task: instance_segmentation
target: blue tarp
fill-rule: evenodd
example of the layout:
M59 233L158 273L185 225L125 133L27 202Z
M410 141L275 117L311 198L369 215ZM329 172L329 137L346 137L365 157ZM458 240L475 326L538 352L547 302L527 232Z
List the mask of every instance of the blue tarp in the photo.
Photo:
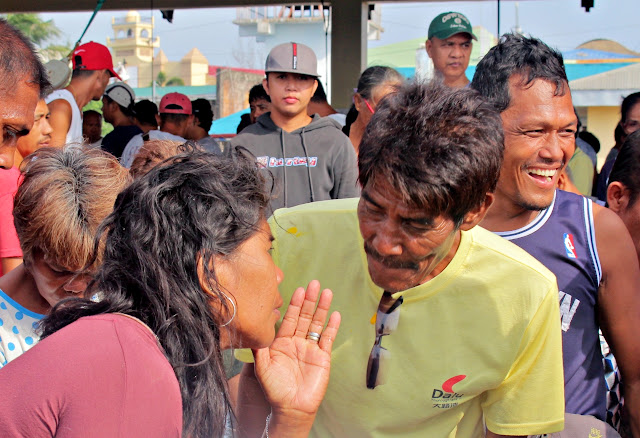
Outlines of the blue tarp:
M241 120L241 116L250 112L249 108L240 111L232 114L226 117L218 119L213 121L211 128L209 132L210 135L231 134L235 134L238 126Z

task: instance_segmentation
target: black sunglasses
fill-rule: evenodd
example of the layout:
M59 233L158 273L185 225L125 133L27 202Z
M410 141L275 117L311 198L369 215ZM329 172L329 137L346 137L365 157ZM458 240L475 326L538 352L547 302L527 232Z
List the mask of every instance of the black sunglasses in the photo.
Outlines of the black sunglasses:
M390 334L396 330L399 319L399 308L403 301L402 295L397 299L393 298L390 292L385 291L382 296L376 313L375 326L376 334L375 341L370 354L367 367L366 382L367 388L373 389L377 386L385 383L385 364L388 360L390 356L390 352L381 346L382 337Z

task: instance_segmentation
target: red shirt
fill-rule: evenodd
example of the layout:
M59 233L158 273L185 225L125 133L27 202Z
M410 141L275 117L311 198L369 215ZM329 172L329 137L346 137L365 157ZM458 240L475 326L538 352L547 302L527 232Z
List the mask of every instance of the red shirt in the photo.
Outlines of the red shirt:
M0 169L0 258L15 257L22 257L22 252L14 224L13 211L13 206L14 198L18 188L18 180L20 176L20 171L15 167L10 169ZM3 273L0 265L0 275L4 274Z

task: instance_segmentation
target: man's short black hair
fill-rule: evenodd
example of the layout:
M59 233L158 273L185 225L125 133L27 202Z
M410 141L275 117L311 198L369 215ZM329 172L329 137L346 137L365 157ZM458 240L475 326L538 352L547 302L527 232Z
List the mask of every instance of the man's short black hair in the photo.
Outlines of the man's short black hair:
M134 111L133 106L130 108L125 107L116 102L121 112L127 117L134 117ZM106 94L104 96L103 94L103 99L107 101L109 103L114 102L114 101L111 97ZM84 70L77 70L80 71L86 71Z
M498 44L491 49L478 64L472 81L471 86L492 103L501 112L507 109L510 103L509 80L513 75L520 75L522 79L522 86L527 86L537 79L541 79L554 83L556 88L555 95L564 95L568 90L568 82L561 53L551 48L538 39L517 34L504 34Z
M405 203L425 209L434 216L445 215L459 225L467 213L484 202L487 193L495 190L502 162L504 148L502 122L499 113L475 91L470 89L451 89L438 82L424 83L412 82L400 86L397 92L390 94L381 101L365 131L359 150L359 180L363 188L379 179L386 181L403 196Z
M248 100L250 104L258 100L266 100L267 102L271 102L269 95L266 92L262 84L259 84L252 87L249 92L249 96Z
M184 114L164 113L160 113L160 118L162 122L168 122L177 124L181 124L182 123L188 119L189 115Z
M158 108L156 104L148 99L144 99L134 104L134 116L139 123L144 125L153 126L157 127L156 115L158 115Z
M200 98L192 101L192 111L194 116L198 121L198 125L208 133L211 127L213 118L213 111L210 103L207 99Z
M101 113L95 110L87 110L83 112L83 118L87 116L91 116L96 115L101 119L103 117Z
M38 88L40 98L43 98L49 94L51 86L47 73L38 56L33 45L29 39L18 30L13 27L4 19L0 19L0 92L11 92L16 83L26 77L29 82Z

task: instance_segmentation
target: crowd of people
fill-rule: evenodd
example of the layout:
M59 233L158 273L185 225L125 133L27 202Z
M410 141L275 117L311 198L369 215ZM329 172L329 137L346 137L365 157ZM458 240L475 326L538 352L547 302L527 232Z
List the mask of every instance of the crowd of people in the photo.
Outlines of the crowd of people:
M134 90L117 76L107 47L93 42L77 46L72 55L73 74L67 87L53 91L31 41L0 19L0 186L0 386L0 435L15 437L141 436L230 437L607 437L640 438L640 225L640 92L625 98L612 156L596 178L597 138L580 128L561 54L536 38L507 33L481 60L471 81L465 76L475 36L469 19L459 12L446 12L432 19L425 47L437 73L430 83L406 79L391 67L373 66L362 71L347 115L332 108L318 79L316 54L296 41L275 46L265 61L265 78L249 92L250 113L233 139L223 144L208 135L214 115L209 101L169 92L158 103L136 99ZM102 111L82 110L90 100L102 100ZM102 119L115 128L102 138Z

